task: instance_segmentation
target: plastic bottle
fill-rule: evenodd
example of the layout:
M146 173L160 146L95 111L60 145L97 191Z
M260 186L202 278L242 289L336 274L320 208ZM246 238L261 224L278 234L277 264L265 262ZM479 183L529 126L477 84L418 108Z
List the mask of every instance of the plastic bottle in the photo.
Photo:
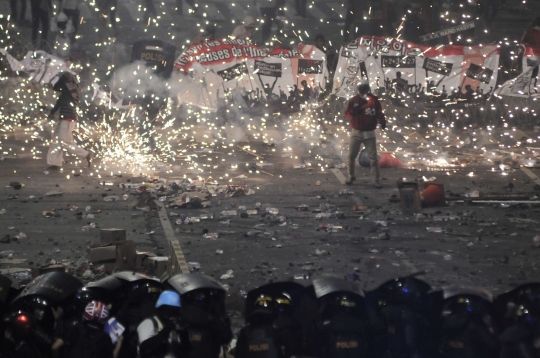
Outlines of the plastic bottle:
M33 279L32 278L32 274L31 276L30 272L24 271L20 271L22 272L15 272L11 274L14 278L20 281L24 281Z
M200 217L201 220L209 220L213 219L214 215L212 213L209 213L205 214L201 214Z
M315 219L320 220L324 218L329 218L333 216L333 214L331 213L320 213L316 215Z
M4 251L0 251L0 257L9 257L9 255L13 255L14 254L14 250L8 250Z
M207 233L203 235L203 238L207 239L216 240L218 238L219 234L217 233Z
M446 231L445 228L439 227L426 227L427 232L436 233L442 233Z
M268 213L274 215L278 215L279 213L279 209L275 208L266 208L266 213Z
M256 215L258 214L258 210L247 210L246 213L248 215Z
M221 212L221 216L237 216L237 210L226 210Z
M119 197L117 196L106 196L105 198L104 196L104 201L109 202L113 202L119 200Z

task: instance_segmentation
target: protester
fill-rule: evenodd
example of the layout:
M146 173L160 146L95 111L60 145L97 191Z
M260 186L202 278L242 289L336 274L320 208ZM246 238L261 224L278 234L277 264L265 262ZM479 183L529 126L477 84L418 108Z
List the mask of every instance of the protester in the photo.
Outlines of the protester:
M157 17L157 11L154 5L153 0L145 0L145 5L144 20L144 24L148 26L149 24L149 20L153 17Z
M235 27L231 35L231 37L237 38L240 39L252 39L254 30L255 28L255 19L251 16L246 16L243 20L243 24Z
M104 303L97 301L93 301L88 303L83 314L83 318L82 322L74 322L73 326L66 330L66 334L63 340L65 346L63 357L68 358L117 358L123 341L122 335L116 335L116 344L113 345L111 337L103 331L104 325L107 321L109 317L109 311Z
M395 92L408 92L408 81L402 78L402 74L399 70L396 73L396 78L392 80L392 86Z
M80 12L79 7L81 3L81 0L64 0L62 10L68 17L72 21L74 31L70 35L72 43L75 39L78 31L78 28L80 20Z
M338 53L336 49L326 42L325 36L321 34L317 34L315 38L315 46L320 50L325 53L326 56L327 68L330 74L329 78L330 77L332 78L338 63Z
M306 14L307 0L295 0L295 6L296 14L294 15L299 16L305 18L307 17Z
M532 26L528 27L524 32L521 38L520 42L526 45L533 47L540 48L540 17L537 17L533 22Z
M32 42L36 49L44 49L47 43L48 39L48 34L50 26L50 18L53 10L52 1L50 0L31 0L32 22ZM38 31L41 26L41 37L38 43Z
M183 15L183 0L176 0L176 11L179 15ZM196 14L198 9L195 3L195 0L186 0L186 1L190 6L191 7L194 14Z
M59 170L62 167L64 150L80 157L86 159L89 168L91 165L92 153L79 147L75 144L72 132L75 128L78 118L77 109L80 103L79 92L79 84L75 75L66 71L54 86L54 90L60 92L60 96L57 101L54 107L50 112L51 117L59 110L60 117L54 131L54 139L49 148L47 156L47 162L51 169Z
M189 338L181 319L181 302L179 294L173 291L163 291L156 303L156 314L142 321L137 328L139 347L139 353L141 358L159 358L168 356L181 357L186 357L190 347Z
M285 0L261 0L260 12L261 12L263 24L261 29L262 35L262 41L263 45L271 36L272 25L278 16L278 12L281 12L286 3Z
M198 44L213 40L215 37L215 32L216 28L214 24L208 24L202 31L202 32L197 35L191 42L191 44Z
M399 34L403 40L414 43L419 44L422 42L420 36L425 35L426 31L424 25L424 21L421 20L418 15L418 8L410 5L405 5L405 12L401 30L397 33Z
M67 15L62 11L57 15L56 19L56 23L53 32L57 32L56 37L54 42L53 53L56 56L65 60L69 59L71 51L71 34L75 31L72 23L69 19Z
M362 11L362 5L361 1L349 0L348 3L346 16L343 31L343 37L344 41L348 41L350 37L354 38L358 37L359 33L359 22L361 21ZM353 30L351 32L351 26Z
M21 25L25 25L29 24L29 22L25 20L26 11L27 5L27 0L10 0L11 20L12 21L17 24ZM18 3L20 3L21 9L20 13L17 11Z
M345 113L345 117L350 120L351 129L349 150L347 159L348 177L344 184L350 185L356 180L355 173L355 160L359 153L361 144L364 144L370 160L373 186L378 189L382 187L380 183L380 176L377 153L376 139L374 131L379 123L381 129L386 129L386 123L385 117L382 111L382 107L377 97L371 94L368 80L362 80L358 88L359 94L350 99Z
M99 14L98 27L100 34L100 39L105 40L111 37L117 37L116 18L117 0L95 0L96 8ZM113 36L109 36L110 34L109 27L113 29Z

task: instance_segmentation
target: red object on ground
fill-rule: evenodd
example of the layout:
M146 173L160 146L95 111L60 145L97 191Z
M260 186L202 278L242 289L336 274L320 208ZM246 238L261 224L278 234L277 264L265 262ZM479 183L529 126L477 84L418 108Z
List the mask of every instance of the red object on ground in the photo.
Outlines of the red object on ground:
M379 161L379 167L382 168L399 168L403 167L403 162L395 157L388 153L385 153L380 156Z
M432 206L446 206L446 200L444 192L444 187L442 183L436 182L424 182L424 190L420 194L423 200L423 205L427 207Z

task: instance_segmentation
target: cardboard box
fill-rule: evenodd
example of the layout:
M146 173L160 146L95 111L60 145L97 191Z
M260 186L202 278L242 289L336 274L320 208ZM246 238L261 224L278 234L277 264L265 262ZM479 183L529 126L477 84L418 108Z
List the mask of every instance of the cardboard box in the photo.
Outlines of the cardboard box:
M115 262L116 260L116 245L112 246L108 245L110 246L104 246L98 247L91 249L89 254L90 256L90 260L92 263Z
M144 260L149 257L155 257L156 255L152 253L148 252L138 252L137 250L136 255L136 268L138 269L142 269L144 266Z
M152 275L158 277L158 278L162 276L165 272L167 272L169 258L167 257L159 257L155 256L157 257L147 257L144 261L144 265L149 275Z
M95 264L105 264L106 270L111 271L112 269L125 270L134 270L136 267L136 243L130 240L127 240L98 246L91 248L89 254L91 262Z
M100 242L103 243L109 243L121 241L125 241L126 239L126 230L124 229L110 228L106 229L101 229L100 232Z

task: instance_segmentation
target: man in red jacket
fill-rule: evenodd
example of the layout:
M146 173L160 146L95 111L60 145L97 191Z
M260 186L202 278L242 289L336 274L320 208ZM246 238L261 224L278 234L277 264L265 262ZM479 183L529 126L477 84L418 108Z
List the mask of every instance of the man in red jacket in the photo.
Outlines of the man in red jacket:
M358 155L362 143L364 144L371 163L371 171L374 187L378 189L382 187L380 183L380 177L377 152L375 130L379 123L381 129L386 129L386 123L385 117L382 111L382 107L377 97L370 93L369 81L365 80L361 80L358 89L359 94L350 99L345 113L345 117L350 120L350 124L351 128L349 149L347 161L348 173L348 178L344 184L351 185L355 179L355 160Z

